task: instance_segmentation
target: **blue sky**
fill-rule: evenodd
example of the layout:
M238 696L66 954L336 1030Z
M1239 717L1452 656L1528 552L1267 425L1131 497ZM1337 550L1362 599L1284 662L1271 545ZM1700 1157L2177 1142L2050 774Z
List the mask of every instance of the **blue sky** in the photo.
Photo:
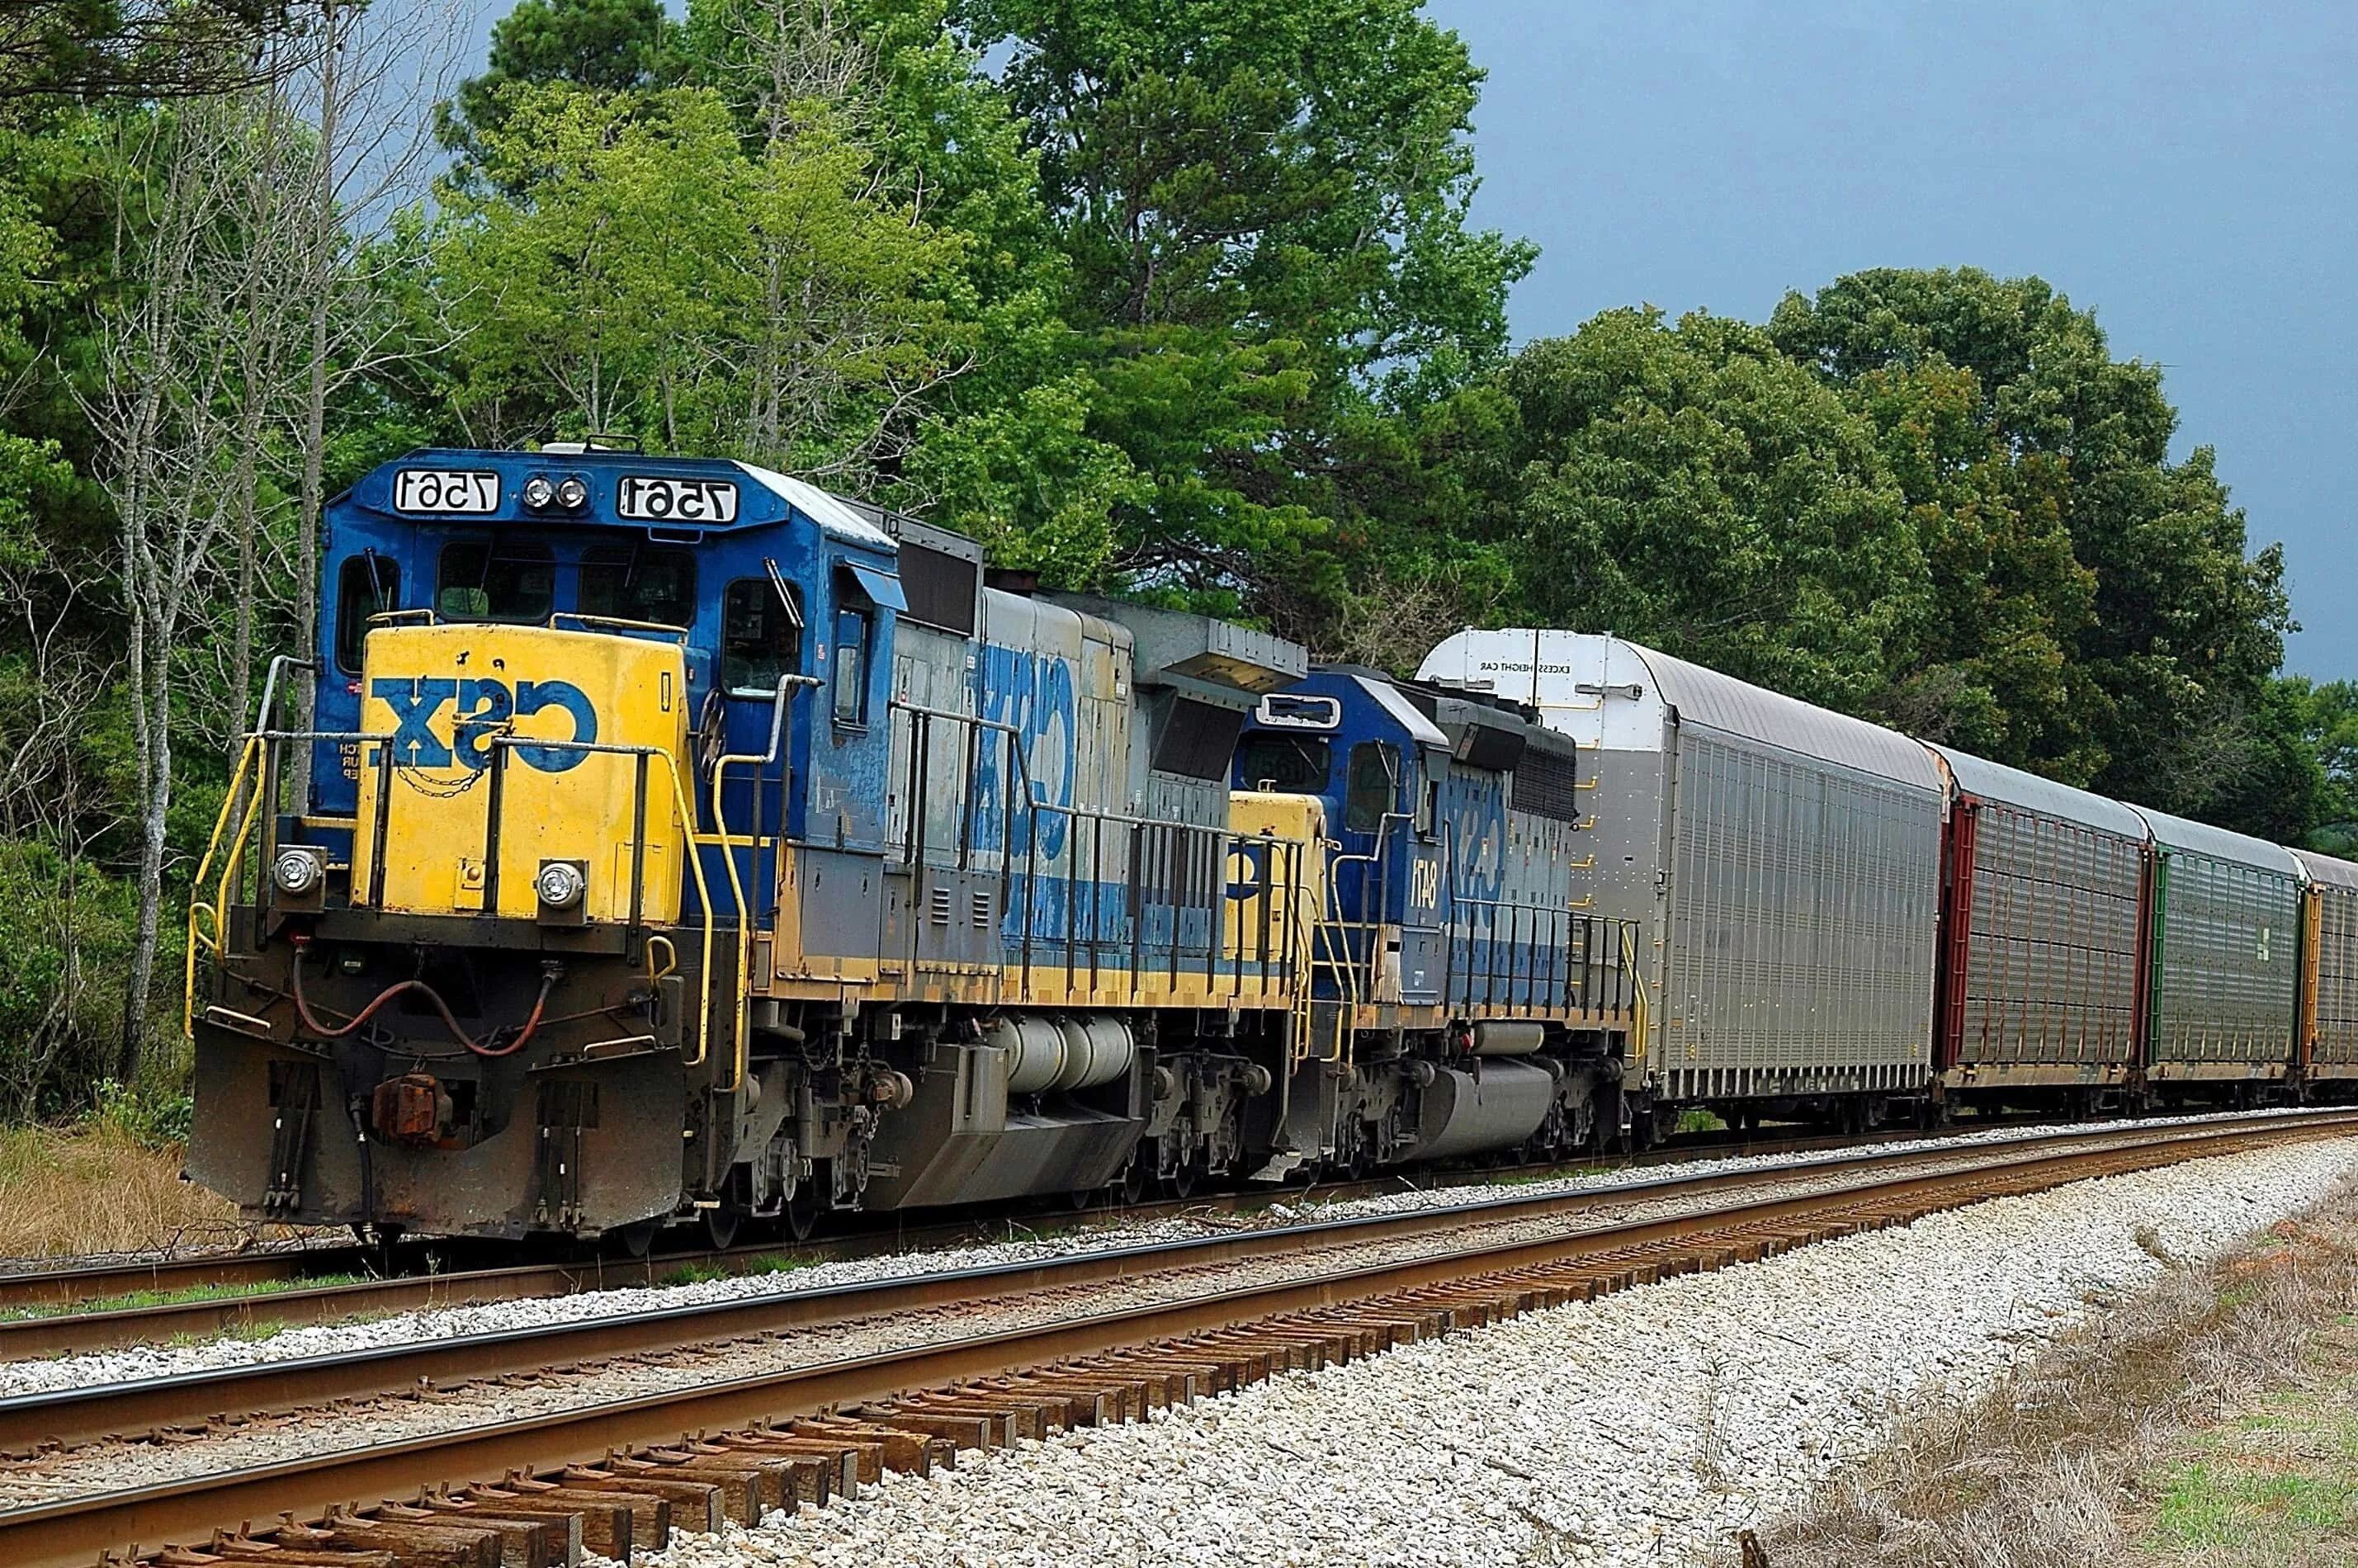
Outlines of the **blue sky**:
M1978 265L2005 276L2035 272L2099 315L2117 355L2160 362L2182 422L2176 450L2210 444L2258 545L2283 540L2299 634L2289 643L2289 667L2322 678L2358 677L2358 537L2352 533L2349 469L2358 407L2358 5L2277 1L2266 6L1846 0L1571 4L1564 0L1427 0L1432 14L1464 35L1489 79L1477 117L1481 222L1536 239L1543 254L1511 302L1519 339L1565 332L1602 308L1638 302L1763 319L1781 296L1869 265ZM484 33L509 0L480 0Z

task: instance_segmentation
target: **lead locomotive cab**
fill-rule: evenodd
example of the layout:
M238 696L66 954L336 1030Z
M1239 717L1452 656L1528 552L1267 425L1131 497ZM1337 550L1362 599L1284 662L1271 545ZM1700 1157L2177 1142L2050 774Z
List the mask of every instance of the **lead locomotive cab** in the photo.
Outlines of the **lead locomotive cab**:
M374 471L329 506L320 636L308 662L275 667L261 722L246 741L191 911L191 1020L200 1126L189 1173L257 1216L452 1233L600 1232L729 1209L740 1108L756 1098L747 989L753 934L775 910L784 843L812 827L847 847L877 840L882 827L850 783L882 775L889 676L876 657L903 603L892 538L838 500L798 481L746 466L554 446L538 453L424 450ZM840 1091L871 1107L899 1091L883 1068L844 1073Z
M1228 742L1251 703L1304 669L1301 649L1201 618L1064 603L985 588L978 546L750 465L555 447L536 453L422 450L374 471L328 507L321 632L308 664L281 660L247 739L191 904L189 1010L200 1121L189 1173L257 1217L447 1234L618 1233L642 1246L662 1224L701 1220L717 1239L751 1216L803 1234L825 1209L945 1204L1236 1170L1245 1160L1246 1100L1282 1080L1300 1041L1314 836L1266 822L1249 830L1265 876L1239 896L1221 874L1238 850L1227 785Z

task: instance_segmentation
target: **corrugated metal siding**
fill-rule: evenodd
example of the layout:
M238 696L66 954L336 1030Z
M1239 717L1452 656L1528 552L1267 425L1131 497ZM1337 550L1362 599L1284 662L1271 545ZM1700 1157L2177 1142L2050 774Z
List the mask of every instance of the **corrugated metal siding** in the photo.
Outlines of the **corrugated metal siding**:
M1883 779L1688 723L1677 730L1676 838L1663 997L1662 1065L1671 1075L1753 1070L1793 1085L1895 1087L1922 1083L1927 1073L1938 892L1939 796L1928 789Z
M2295 853L2316 885L2319 911L2310 1067L2313 1076L2345 1077L2358 1074L2358 865L2309 851L2296 849Z
M2319 949L2311 1071L2322 1076L2358 1076L2358 891L2345 886L2320 884Z
M2015 1064L2131 1064L2136 1058L2135 1014L2144 853L2141 821L2120 808L2136 838L1999 800L1984 799L1974 811L1961 1035L1957 1043L1958 1063L1987 1066Z
M2290 1059L2298 974L2299 883L2291 872L2190 849L2165 847L2158 874L2155 911L2154 1007L2148 1022L2151 1063L2279 1063Z
M1936 767L1920 743L1896 731L1833 712L1635 643L1619 644L1637 654L1652 673L1663 697L1676 708L1682 723L1705 727L1880 777L1937 790L1942 787Z

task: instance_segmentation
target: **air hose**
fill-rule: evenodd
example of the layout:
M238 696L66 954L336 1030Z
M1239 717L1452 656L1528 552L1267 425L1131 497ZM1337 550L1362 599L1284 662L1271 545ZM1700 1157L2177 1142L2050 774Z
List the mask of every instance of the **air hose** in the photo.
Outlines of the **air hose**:
M544 977L533 1008L515 1037L503 1045L489 1045L467 1033L438 992L421 979L404 980L384 989L344 1024L334 1028L321 1023L311 1012L305 991L304 968L309 939L296 938L291 987L297 1015L306 1028L323 1039L339 1039L355 1033L388 1002L415 990L427 1000L451 1036L471 1053L488 1058L505 1057L523 1048L535 1034L558 972L554 965L544 965ZM495 1030L486 1039L495 1039L500 1032Z

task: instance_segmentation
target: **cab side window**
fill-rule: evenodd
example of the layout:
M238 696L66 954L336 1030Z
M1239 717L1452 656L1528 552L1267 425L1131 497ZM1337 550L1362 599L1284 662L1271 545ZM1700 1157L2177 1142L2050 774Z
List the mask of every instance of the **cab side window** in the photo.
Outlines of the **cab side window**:
M338 572L335 648L338 669L352 676L361 673L370 616L399 609L399 570L396 563L371 549L344 559Z
M868 611L845 605L837 611L833 653L833 711L837 725L858 728L867 722L867 685L869 637L871 621Z
M783 598L777 584L765 578L739 579L729 584L723 596L720 670L722 686L731 697L771 697L782 676L801 673L801 610L798 591L789 583Z
M1381 742L1363 742L1352 747L1347 766L1344 827L1351 832L1372 833L1379 830L1384 816L1395 809L1401 760L1396 746Z

